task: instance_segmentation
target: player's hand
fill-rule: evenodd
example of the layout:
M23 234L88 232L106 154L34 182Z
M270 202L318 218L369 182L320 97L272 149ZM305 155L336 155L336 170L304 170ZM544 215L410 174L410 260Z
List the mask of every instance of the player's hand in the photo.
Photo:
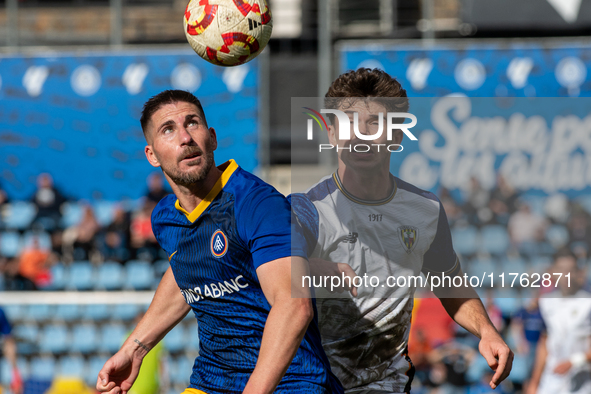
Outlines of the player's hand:
M353 285L354 279L357 275L353 269L347 263L336 263L316 258L309 259L310 273L315 277L338 277L340 281L340 286L333 288L333 292L341 293L344 291L349 291L355 298L358 294L357 288ZM330 287L331 282L329 278L326 289L331 292ZM341 280L343 277L343 273L345 277L351 278L349 280Z
M558 374L562 374L561 375L566 373L572 368L572 364L571 361L567 360L558 364L554 369L554 373Z
M495 371L495 372L489 384L492 389L495 389L502 381L508 377L511 370L514 357L514 354L496 331L491 330L487 333L482 335L479 345L479 350L481 354L485 359L491 369Z
M97 381L96 388L99 392L105 392L109 394L126 394L138 376L142 360L121 350L107 361L99 373Z

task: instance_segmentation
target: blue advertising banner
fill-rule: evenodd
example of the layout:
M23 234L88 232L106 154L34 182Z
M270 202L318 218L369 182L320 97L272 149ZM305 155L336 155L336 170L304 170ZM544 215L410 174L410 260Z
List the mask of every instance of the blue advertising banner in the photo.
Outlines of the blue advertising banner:
M148 98L166 89L180 89L193 92L202 102L209 126L216 128L218 138L217 163L233 158L244 168L251 171L257 166L258 86L257 59L240 67L225 68L214 66L202 60L188 48L164 50L129 50L102 52L42 53L34 56L18 55L0 55L0 173L1 185L13 199L27 199L34 193L36 176L43 171L51 174L58 188L71 198L114 200L124 198L138 198L146 192L146 176L156 170L149 165L144 156L145 141L139 123L142 106Z

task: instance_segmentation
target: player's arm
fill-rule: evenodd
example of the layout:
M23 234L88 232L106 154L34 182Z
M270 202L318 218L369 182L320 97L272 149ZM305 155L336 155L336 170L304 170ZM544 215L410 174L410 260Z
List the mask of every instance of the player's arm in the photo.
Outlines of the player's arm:
M177 285L170 267L164 275L157 289L153 299L147 311L144 316L116 354L107 361L99 373L96 387L99 392L107 392L111 394L120 393L125 394L130 389L138 374L141 363L146 354L175 326L184 318L191 308L185 301Z
M296 282L292 287L292 277L299 278L307 272L307 261L300 257L288 257L278 259L259 266L256 271L263 291L271 307L264 329L260 351L256 366L245 388L243 393L272 393L281 380L296 353L314 313L310 296L309 289L299 287ZM292 296L292 288L294 292Z
M482 302L473 288L469 287L456 287L452 286L445 288L435 288L434 293L439 297L442 304L450 316L454 321L480 339L479 346L479 351L488 363L489 367L495 371L490 383L491 388L495 389L510 373L514 356L512 352L500 335L492 323ZM463 276L462 269L458 267L453 275Z
M537 345L536 350L536 354L533 368L527 391L528 394L535 394L537 391L543 371L544 371L545 366L548 352L546 343L547 337L546 333L543 333L540 338Z
M582 351L574 354L568 359L561 362L554 368L554 372L558 374L566 374L572 368L579 368L591 362L591 349L582 349Z

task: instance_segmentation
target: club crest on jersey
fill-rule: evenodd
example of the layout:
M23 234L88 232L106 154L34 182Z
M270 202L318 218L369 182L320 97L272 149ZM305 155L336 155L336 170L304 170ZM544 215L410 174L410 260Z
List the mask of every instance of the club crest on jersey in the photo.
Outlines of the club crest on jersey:
M225 255L228 249L228 241L226 236L220 229L214 232L211 238L210 244L210 248L212 253L215 257L219 258Z
M398 228L398 234L403 245L407 253L411 253L416 245L418 241L418 229L417 227L405 225Z

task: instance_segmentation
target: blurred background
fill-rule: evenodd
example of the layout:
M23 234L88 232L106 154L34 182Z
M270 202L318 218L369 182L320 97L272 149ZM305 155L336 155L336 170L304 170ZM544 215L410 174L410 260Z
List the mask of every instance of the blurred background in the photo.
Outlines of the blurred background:
M411 97L548 97L567 98L590 97L591 39L591 2L587 0L365 0L270 0L275 25L269 47L253 62L234 68L217 68L197 57L186 43L181 21L186 2L173 0L0 0L0 289L0 301L13 330L2 330L5 345L16 344L16 357L2 357L0 381L6 392L19 392L18 381L24 382L24 393L91 393L100 367L116 351L148 304L169 260L156 243L150 227L150 211L169 190L161 175L148 165L143 154L144 142L138 119L143 103L151 96L167 88L191 90L203 101L209 124L217 128L221 143L217 155L218 163L233 157L244 169L255 172L284 192L301 191L306 185L300 174L315 174L334 164L306 147L303 140L291 134L291 97L320 97L339 73L360 67L380 67L398 79ZM544 183L545 171L528 168L527 174L538 181L525 182L501 164L508 152L496 153L487 173L478 159L491 152L459 150L452 158L463 176L445 177L444 164L420 144L413 151L414 168L396 161L393 171L404 179L436 193L443 201L450 221L455 247L467 272L480 273L498 266L515 273L552 270L554 252L567 248L574 253L587 276L591 240L591 179L584 138L579 138L563 151L561 174L585 174L565 182ZM477 354L477 343L444 315L437 299L417 299L410 353L418 368L413 393L487 393L488 368ZM541 331L535 293L517 287L481 293L494 322L517 355L512 376L495 392L522 393L530 373L532 354ZM163 348L156 353L141 393L179 393L185 388L198 347L196 323L190 315L163 341ZM553 117L547 117L547 151L566 134L551 127ZM588 135L591 122L583 121L576 127L576 135ZM523 110L497 101L507 117ZM583 108L576 116L587 119ZM525 155L525 168L532 155Z

